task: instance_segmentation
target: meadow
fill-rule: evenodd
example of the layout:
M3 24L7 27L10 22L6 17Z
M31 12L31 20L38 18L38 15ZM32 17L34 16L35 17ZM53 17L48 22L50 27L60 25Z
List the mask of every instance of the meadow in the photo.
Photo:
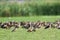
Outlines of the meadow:
M22 28L18 28L15 32L11 32L11 29L1 29L0 27L0 40L60 40L60 29L52 28L47 29L41 28L39 29L35 32L27 32L27 30ZM13 20L18 22L23 21L34 21L35 22L39 20L42 21L48 21L53 22L59 19L60 19L60 16L31 16L29 17L0 17L0 22L4 22L11 21Z

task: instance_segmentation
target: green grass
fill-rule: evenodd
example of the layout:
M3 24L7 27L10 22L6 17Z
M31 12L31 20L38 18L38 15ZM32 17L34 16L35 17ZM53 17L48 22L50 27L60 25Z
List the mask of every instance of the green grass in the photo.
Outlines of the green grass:
M1 29L0 27L0 40L60 40L60 30L55 28L56 29L51 28L47 29L41 28L39 29L35 32L27 32L27 30L25 29L20 28L15 31L16 32L11 32L11 29L6 29L8 30L4 29ZM18 22L21 21L34 21L34 22L38 20L44 21L48 21L53 22L58 19L60 18L60 16L33 16L31 17L11 17L10 19L7 17L0 17L0 21L4 22L11 21L11 20L18 21Z

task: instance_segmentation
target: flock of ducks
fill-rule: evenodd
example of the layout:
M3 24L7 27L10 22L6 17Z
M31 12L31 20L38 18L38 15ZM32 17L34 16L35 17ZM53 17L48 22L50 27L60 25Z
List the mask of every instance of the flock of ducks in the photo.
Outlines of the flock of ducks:
M2 23L4 22L0 22L0 28L7 29L11 29L9 28L14 27L12 31L13 32L17 29L21 27L27 29L27 32L37 31L35 30L38 29L42 27L44 27L44 29L53 28L55 28L60 29L60 20L56 20L55 22L43 22L39 21L35 22L29 22L31 21L27 22L22 21L20 22L11 21Z

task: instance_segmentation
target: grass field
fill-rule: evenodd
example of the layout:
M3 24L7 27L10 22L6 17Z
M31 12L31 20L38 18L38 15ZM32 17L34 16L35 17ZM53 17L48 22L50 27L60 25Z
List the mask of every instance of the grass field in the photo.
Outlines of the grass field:
M0 27L0 40L60 40L60 30L55 28L56 29L52 28L47 29L41 28L39 29L35 32L27 32L27 30L25 29L20 28L15 31L16 32L11 32L11 29L6 29L8 30L4 29L1 29ZM18 21L18 22L21 21L38 21L36 20L47 21L54 22L56 20L60 18L60 16L33 16L35 17L31 16L33 17L9 17L11 18L5 17L0 17L0 21L4 22L11 21L11 20Z

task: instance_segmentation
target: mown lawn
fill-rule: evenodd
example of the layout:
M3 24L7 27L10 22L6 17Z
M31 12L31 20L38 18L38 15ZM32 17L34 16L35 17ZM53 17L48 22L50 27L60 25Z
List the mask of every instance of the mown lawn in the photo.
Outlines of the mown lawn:
M15 31L16 32L11 32L11 29L1 29L0 27L0 40L60 40L60 30L55 28L56 29L52 28L47 29L41 28L36 31L37 32L27 32L27 30L25 29L20 28ZM34 22L38 20L44 21L48 21L53 22L58 19L60 18L60 16L33 16L31 17L9 17L11 18L5 17L0 17L0 21L4 22L11 21L11 20L18 21L18 22L21 21L34 21Z

